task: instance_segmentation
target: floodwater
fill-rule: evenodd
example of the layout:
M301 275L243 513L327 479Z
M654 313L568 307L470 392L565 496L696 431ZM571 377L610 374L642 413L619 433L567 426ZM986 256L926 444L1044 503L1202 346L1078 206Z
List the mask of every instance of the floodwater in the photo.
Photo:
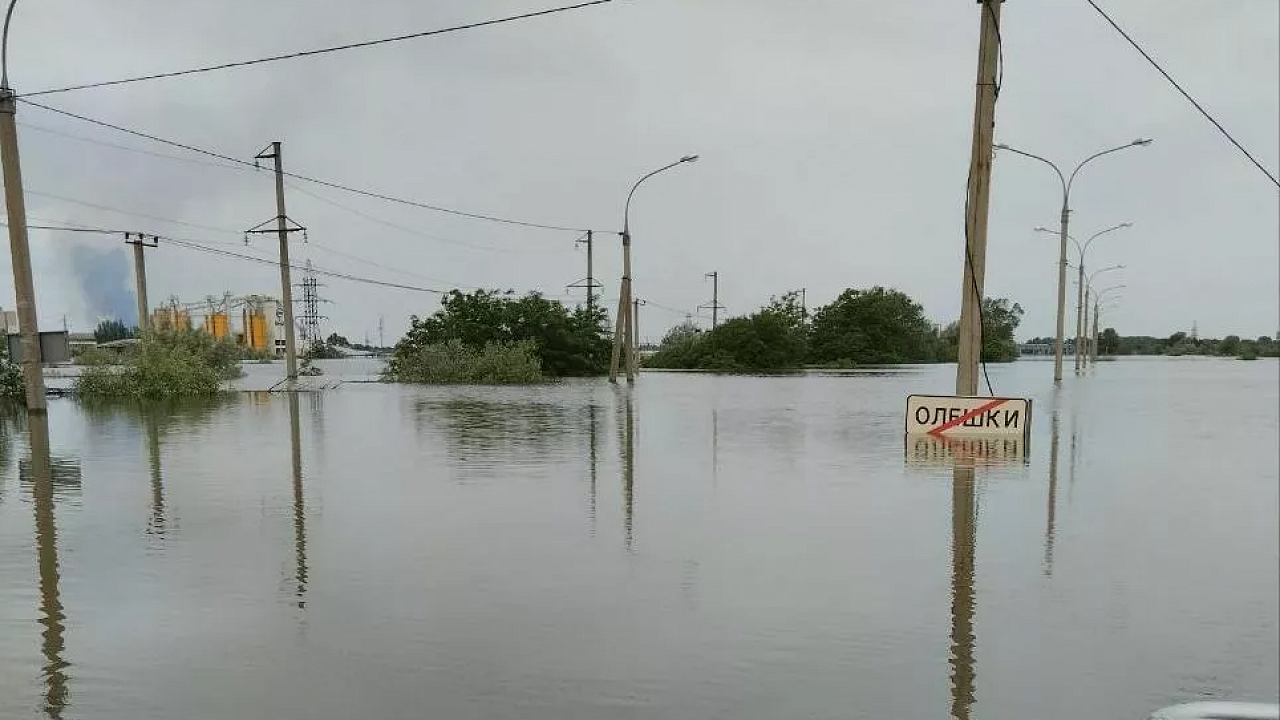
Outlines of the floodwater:
M242 393L227 402L141 409L51 402L47 424L11 418L0 425L0 718L522 719L527 720L858 718L1140 719L1157 706L1209 697L1274 701L1280 691L1280 537L1277 530L1280 369L1274 361L1154 359L1109 362L1053 392L1048 361L990 368L996 393L1035 399L1031 445L952 448L903 442L905 395L950 392L953 367L769 378L645 373L632 392L592 380L533 388L415 388L359 383L293 396ZM329 378L366 376L369 365L327 364Z

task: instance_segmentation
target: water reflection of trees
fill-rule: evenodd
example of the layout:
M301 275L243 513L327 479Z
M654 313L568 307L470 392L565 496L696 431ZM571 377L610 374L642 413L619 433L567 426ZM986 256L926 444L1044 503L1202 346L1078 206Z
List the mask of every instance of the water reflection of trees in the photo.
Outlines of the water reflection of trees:
M525 457L532 453L543 456L562 448L575 429L571 408L560 404L532 402L503 402L474 398L451 398L442 400L426 399L415 401L413 408L414 423L419 432L431 427L440 429L451 453L461 460L496 460Z

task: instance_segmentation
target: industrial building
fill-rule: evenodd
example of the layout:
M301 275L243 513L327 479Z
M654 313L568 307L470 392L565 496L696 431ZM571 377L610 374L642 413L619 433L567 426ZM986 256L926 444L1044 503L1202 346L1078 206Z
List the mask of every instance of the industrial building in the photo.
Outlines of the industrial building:
M283 305L273 297L262 295L250 295L236 297L226 294L220 298L210 297L203 302L182 303L176 297L154 309L151 318L152 327L161 330L182 330L194 328L206 332L219 339L228 338L245 348L268 352L275 357L282 357L286 352L286 344Z

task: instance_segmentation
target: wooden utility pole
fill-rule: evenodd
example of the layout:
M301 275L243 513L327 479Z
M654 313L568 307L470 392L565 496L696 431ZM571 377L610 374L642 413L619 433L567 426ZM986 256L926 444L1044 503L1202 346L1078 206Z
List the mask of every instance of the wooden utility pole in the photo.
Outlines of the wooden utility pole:
M154 248L158 246L158 237L153 236L149 242L144 234L125 233L125 243L133 246L138 314L138 327L141 332L145 333L150 330L149 306L148 299L144 252L146 248Z
M981 24L972 147L967 194L966 240L962 289L956 392L960 396L976 396L983 343L982 330L982 303L985 274L988 215L999 58L1001 0L980 0Z
M297 377L297 352L294 323L288 240L288 233L299 231L303 232L305 238L305 228L290 221L286 213L285 206L281 141L276 141L254 158L258 160L272 159L274 163L277 214L274 220L276 226L274 230L264 229L271 221L265 222L246 232L260 234L273 232L278 235L282 296L281 301L284 318L284 330L286 349L286 381L293 382Z
M42 412L48 409L40 353L34 285L27 231L27 223L16 127L16 98L5 77L0 83L0 163L2 169L18 320L22 354L21 362L24 376L26 408L30 411Z

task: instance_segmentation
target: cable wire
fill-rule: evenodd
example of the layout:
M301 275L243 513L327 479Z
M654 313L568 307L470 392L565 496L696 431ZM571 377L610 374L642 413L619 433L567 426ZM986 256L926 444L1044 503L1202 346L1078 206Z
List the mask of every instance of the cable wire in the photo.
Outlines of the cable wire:
M1221 123L1217 120L1192 96L1145 50L1107 13L1093 0L1085 0L1127 41L1188 101L1233 145L1259 170L1274 184L1280 187L1280 180L1225 129Z
M389 202L462 217L530 228L579 233L586 232L586 228L573 227L536 223L497 216L463 211L423 202L406 199L286 171L281 173L286 177ZM120 132L257 170L261 169L257 164L238 158L118 125L27 99L20 99L24 103L44 110Z
M546 16L610 3L614 0L589 0L575 4L551 8L454 26L365 41L252 59L120 79L75 85L26 93L16 97L30 97L135 83L146 81L184 76L250 66L284 60L294 59L406 41Z

